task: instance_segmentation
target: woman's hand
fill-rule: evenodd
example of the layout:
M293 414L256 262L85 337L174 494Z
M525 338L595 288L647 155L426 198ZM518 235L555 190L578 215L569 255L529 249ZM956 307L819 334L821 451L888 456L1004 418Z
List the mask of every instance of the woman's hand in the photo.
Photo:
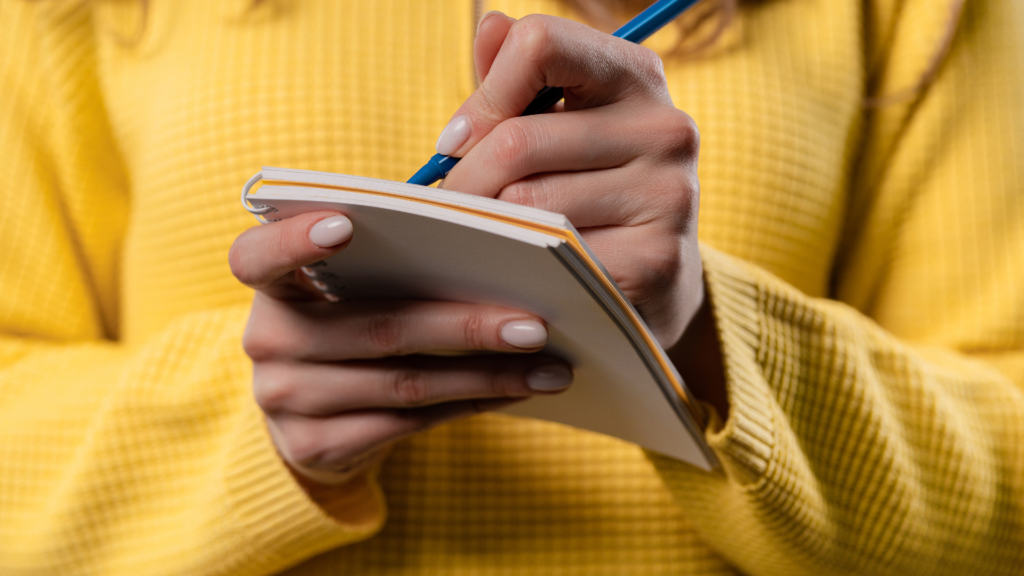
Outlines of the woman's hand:
M353 233L349 219L334 212L316 212L249 229L236 239L229 256L232 272L241 282L257 290L243 344L254 365L254 393L279 453L299 477L323 484L342 484L360 475L375 463L396 440L447 421L491 410L537 394L549 394L564 389L571 382L571 370L563 361L534 354L546 344L547 333L542 320L532 314L493 306L421 301L369 301L333 303L325 301L300 268L342 251ZM455 357L428 356L440 352L483 352L495 354Z
M535 207L567 215L667 349L676 344L703 301L702 267L697 245L698 183L696 170L699 145L697 127L688 115L672 106L659 57L648 49L564 19L547 16L529 16L518 21L493 11L481 20L475 45L476 66L483 83L456 113L436 144L440 153L464 158L441 184L445 188ZM543 86L564 87L564 106L553 113L519 117Z

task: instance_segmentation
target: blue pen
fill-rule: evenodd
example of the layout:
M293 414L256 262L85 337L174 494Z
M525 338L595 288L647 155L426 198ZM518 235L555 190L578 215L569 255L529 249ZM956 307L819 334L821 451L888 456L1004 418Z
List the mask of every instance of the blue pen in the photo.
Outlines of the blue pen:
M638 44L645 40L698 1L699 0L659 0L614 32L612 35ZM428 186L443 178L461 159L436 153L408 182ZM559 87L544 87L527 107L522 115L527 116L545 111L563 98L563 89Z

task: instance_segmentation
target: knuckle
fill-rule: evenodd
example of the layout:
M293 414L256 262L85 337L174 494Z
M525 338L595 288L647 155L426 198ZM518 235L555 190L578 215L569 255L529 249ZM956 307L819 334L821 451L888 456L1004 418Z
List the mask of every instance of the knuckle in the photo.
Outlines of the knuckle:
M393 399L399 405L413 407L423 406L431 403L432 397L431 391L424 373L420 370L410 369L397 369L391 371L388 376L388 388Z
M681 258L681 243L676 237L671 237L671 240L667 239L658 243L653 247L645 252L641 269L643 280L642 284L650 291L657 292L673 281L679 273L682 265Z
M365 339L375 350L386 355L402 355L403 330L405 323L404 317L395 313L381 313L371 317L366 324L365 331Z
M522 162L533 146L533 132L527 128L525 123L515 119L505 121L499 125L496 131L496 141L494 151L496 161L502 166L514 166L517 162Z
M325 447L321 438L311 430L306 427L294 427L291 429L285 430L282 435L279 448L291 461L304 465L313 465L324 459Z
M633 45L628 48L620 65L621 67L620 73L627 79L632 79L636 92L643 94L667 94L667 81L662 60L655 52L643 46Z
M666 170L665 174L655 179L655 186L658 194L659 204L663 207L665 215L672 219L687 215L690 211L692 184L693 177L685 170Z
M275 358L279 353L283 344L280 332L276 330L270 330L266 328L264 323L250 321L243 335L242 342L243 351L255 362L262 362Z
M661 122L669 140L669 150L676 156L687 162L695 160L699 152L700 136L696 123L691 116L678 109L673 109Z
M643 46L637 46L636 55L636 70L644 79L653 84L663 85L667 82L664 68L664 64L660 56L652 50Z
M490 84L483 84L480 89L476 92L476 97L474 101L474 108L475 115L485 119L488 123L493 124L500 122L505 117L502 107L499 105L495 95L491 93Z
M296 395L298 386L291 380L280 375L259 376L254 382L254 393L255 401L266 414L275 414L284 411L289 404L291 399Z
M641 308L656 300L670 288L682 269L679 242L674 239L649 243L648 247L624 268L613 272L616 280L633 303Z
M696 227L699 204L699 184L695 176L687 174L681 176L683 182L680 191L674 195L670 208L677 224L677 230L682 234L688 234Z
M463 343L467 349L474 350L482 350L487 348L487 339L484 334L487 324L486 320L479 314L471 312L467 314L462 323L462 335Z
M494 371L488 375L486 385L492 396L499 398L504 397L518 397L523 395L521 389L508 372Z
M537 207L538 192L537 187L543 187L542 181L527 178L512 183L503 188L499 195L499 199L511 203L531 207Z
M675 169L666 171L663 175L655 179L653 186L656 191L656 198L652 204L658 207L662 215L662 221L668 224L672 233L683 235L688 234L696 224L697 211L699 204L699 185L695 172L689 169Z
M521 59L534 63L543 62L547 57L551 42L551 36L552 32L548 16L534 14L526 16L514 23L509 32L509 36L518 55Z

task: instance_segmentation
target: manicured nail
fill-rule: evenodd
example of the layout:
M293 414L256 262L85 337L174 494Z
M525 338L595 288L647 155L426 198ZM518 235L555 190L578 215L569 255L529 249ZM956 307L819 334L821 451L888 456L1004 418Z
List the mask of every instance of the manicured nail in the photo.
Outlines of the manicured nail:
M316 278L316 273L312 268L305 266L304 266L299 269L308 277L311 278Z
M345 216L340 215L327 218L315 224L309 232L309 238L312 243L320 247L325 248L333 247L346 241L351 238L353 230L352 222Z
M491 10L482 15L482 16L478 22L477 33L479 33L480 28L485 20L486 20L491 16L497 14L503 14L498 10Z
M340 297L336 295L329 293L324 293L324 298L328 301L334 303L336 303L340 301Z
M565 389L571 384L573 376L571 370L565 366L560 364L551 364L537 367L531 370L526 376L526 383L532 389L538 391L553 391Z
M527 320L509 322L503 325L500 330L500 335L503 341L510 345L521 348L534 348L542 346L546 343L548 335L545 326L536 321Z
M471 131L471 126L468 117L464 115L459 115L452 119L441 134L436 144L436 150L439 154L446 155L450 155L457 151L468 139Z
M313 280L312 283L314 287L321 291L326 291L328 288L327 284L323 282L317 280Z

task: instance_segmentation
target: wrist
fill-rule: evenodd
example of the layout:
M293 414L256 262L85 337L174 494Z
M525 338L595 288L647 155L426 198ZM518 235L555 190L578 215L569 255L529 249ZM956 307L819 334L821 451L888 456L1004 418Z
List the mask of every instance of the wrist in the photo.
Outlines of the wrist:
M716 325L706 285L702 285L702 301L695 315L687 326L678 342L666 352L682 377L687 387L694 397L710 405L717 411L721 421L725 423L729 411L723 358Z
M282 459L292 476L309 498L327 514L342 524L358 526L374 523L381 513L379 500L375 492L371 471L367 470L339 484L325 484L311 479Z
M309 499L339 523L351 526L365 526L376 522L383 512L383 504L374 480L377 471L390 450L390 446L382 447L367 453L344 470L333 472L311 470L293 462L282 451L279 443L280 431L271 418L264 418L264 422L269 432L278 456L296 483L305 493Z

